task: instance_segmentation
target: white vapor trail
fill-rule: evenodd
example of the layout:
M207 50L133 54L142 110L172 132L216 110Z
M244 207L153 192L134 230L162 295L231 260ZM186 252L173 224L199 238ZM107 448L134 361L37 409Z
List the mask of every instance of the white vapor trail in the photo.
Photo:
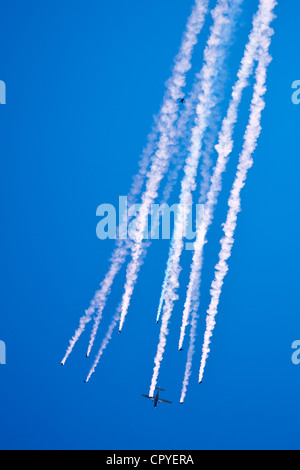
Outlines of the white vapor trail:
M267 69L271 59L269 53L269 49L273 32L269 25L274 17L273 11L277 3L276 0L267 0L262 3L266 9L264 34L260 41L259 56L259 61L256 73L256 80L253 98L251 104L251 111L249 121L244 138L243 150L240 156L236 175L229 199L229 210L227 216L226 222L223 227L224 235L221 241L221 249L219 255L219 260L215 268L215 276L211 288L211 301L207 312L206 325L199 376L199 381L202 382L205 367L210 350L209 346L215 324L215 317L218 311L218 307L224 279L228 271L228 265L227 261L230 257L234 241L234 234L237 223L237 216L241 209L241 191L246 182L247 174L253 163L253 153L257 146L257 142L261 132L261 118L262 112L265 106L264 97L266 90L266 83Z
M200 193L199 204L205 204L207 195L209 189L210 181L210 171L212 164L212 158L211 158L214 148L215 141L217 134L218 127L218 123L221 117L220 112L218 108L216 108L210 120L210 131L208 135L205 139L205 149L202 156L202 162L200 171L202 179L200 189ZM171 257L169 256L165 273L158 309L157 313L156 322L159 322L162 311L163 304L166 291L169 279L170 272L171 266ZM171 247L174 242L172 238ZM198 83L200 84L200 80ZM200 94L200 88L199 91Z
M130 249L131 240L118 240L119 245L118 249L114 252L114 260L107 275L104 280L104 289L98 293L98 297L101 301L98 304L98 310L95 318L86 356L89 356L93 346L102 317L103 310L106 304L107 297L110 292L110 289L116 275L118 273L125 261ZM195 86L191 95L186 100L185 106L179 119L176 130L176 141L179 142L188 132L188 124L192 116L194 107L198 94L198 87ZM183 154L179 154L175 163L175 167L169 176L163 194L162 204L167 203L170 196L176 183L179 172L182 167L184 162L184 158ZM149 158L143 158L140 164L140 172L135 176L130 195L132 199L128 198L128 207L135 202L133 196L139 194L144 181L144 177L149 163ZM149 245L149 239L148 244L144 244L144 252L140 260L144 259L146 254L145 251ZM155 142L155 135L153 132L151 141L148 145ZM174 146L170 152L172 157L177 149ZM155 232L156 226L151 229ZM159 220L154 221L157 224Z
M215 22L211 28L211 33L204 54L204 65L201 73L202 87L202 91L199 96L199 102L197 108L197 116L195 125L192 132L191 145L185 166L184 175L181 186L180 203L173 236L173 243L171 247L170 254L171 259L169 279L165 294L165 300L163 311L162 322L152 378L149 395L153 396L166 343L166 339L168 334L168 323L172 313L174 302L177 297L176 291L179 285L180 263L180 258L183 247L183 238L185 234L187 221L188 209L192 202L192 193L195 188L197 171L201 150L203 138L208 126L212 110L216 104L217 100L214 90L215 83L218 79L222 79L222 69L226 57L227 47L232 34L236 15L239 10L241 0L232 1L226 0L219 0L212 14Z
M114 316L112 321L109 326L107 333L103 340L100 348L86 379L86 383L90 380L91 375L94 373L102 355L108 344L112 336L114 330L118 322L119 322L120 316L119 309Z
M137 277L141 264L141 258L143 254L143 239L149 213L152 204L157 196L157 192L161 181L168 169L170 161L171 154L171 147L174 143L176 132L175 124L178 117L178 110L179 106L178 101L183 95L182 91L186 83L186 74L190 70L192 53L194 47L197 41L197 37L203 26L208 7L208 0L197 0L192 13L188 21L187 29L184 35L180 52L175 61L174 73L171 79L167 83L167 94L162 108L159 126L160 136L157 148L150 170L147 175L146 189L142 197L142 203L139 209L139 214L136 220L136 227L135 242L131 250L132 258L127 268L125 290L122 299L122 307L120 321L120 330L122 330Z
M156 319L157 324L159 322L162 310L166 292L169 280L171 268L171 257L169 256L166 269L160 297L158 309ZM174 240L172 237L171 246L173 246L174 242Z
M121 303L118 307L116 312L109 326L106 334L103 340L100 348L94 360L93 366L91 368L87 378L86 381L87 382L95 371L99 362L104 351L107 347L112 337L112 335L120 319L121 309ZM144 243L145 249L142 256L145 256L146 253L146 249L149 243L150 242Z
M183 95L182 90L185 84L185 77L191 66L191 59L194 47L196 45L198 36L202 29L208 9L209 0L195 0L195 4L191 15L188 20L185 33L184 33L180 49L175 59L175 63L171 77L168 81L162 107L158 117L155 122L154 128L148 139L148 143L142 155L138 174L134 178L133 183L128 198L130 204L134 204L134 198L140 194L145 180L151 159L155 162L159 153L163 150L163 143L166 137L164 132L165 124L170 108L176 107L175 101L179 99ZM70 341L62 362L63 366L71 353L76 343L85 329L86 324L90 322L96 310L97 312L89 346L87 355L89 355L94 342L99 324L101 320L103 311L115 277L125 262L129 247L128 240L122 241L120 240L112 255L110 268L94 297L85 313L80 319L79 326ZM162 148L157 151L156 141L160 132L162 134L159 141Z
M128 251L126 246L119 245L115 248L111 260L110 268L100 286L100 289L95 294L94 298L91 302L90 307L86 310L84 315L80 318L79 326L72 337L69 342L69 346L62 361L63 366L71 353L76 343L85 329L86 324L90 322L94 313L97 309L97 316L95 320L98 326L102 317L102 313L105 306L107 297L109 294L115 277L121 268L125 261Z
M87 351L87 357L89 357L91 350L93 346L102 317L104 308L105 308L108 296L110 293L112 285L116 276L125 262L127 256L129 251L128 248L128 243L121 245L115 249L114 254L109 270L106 275L101 285L101 289L97 296L97 312L95 317Z
M93 344L106 302L108 296L111 290L112 285L116 276L120 270L124 263L128 254L128 240L118 240L110 261L110 267L104 279L100 285L100 289L96 291L94 297L90 303L89 308L85 310L85 314L80 318L79 325L69 342L69 344L64 357L61 362L64 365L81 335L85 330L86 325L90 322L95 312L97 312L92 333L92 338L89 345L87 355L88 357ZM130 192L128 196L128 204L133 204L137 195L141 192L147 169L149 165L151 157L154 151L158 133L157 129L154 127L148 137L148 142L142 153L139 165L139 170L138 174L134 176Z
M184 164L187 150L189 146L191 135L191 127L192 129L195 118L195 110L198 102L198 98L201 91L201 80L199 80L200 73L197 73L192 89L186 98L184 111L178 120L176 127L177 148L172 151L176 156L174 163L174 168L168 172L166 186L163 192L163 201L167 201L169 198L174 185L177 182L179 173Z
M179 349L182 348L185 334L185 330L188 323L191 312L194 314L198 307L202 265L203 263L203 250L206 239L207 232L212 222L214 210L220 192L222 187L222 176L226 168L228 160L233 148L233 135L234 127L237 121L238 111L242 96L243 91L248 84L249 78L252 74L257 52L261 38L272 19L272 8L273 0L261 0L258 10L253 21L253 25L238 74L238 79L233 88L231 100L227 114L223 122L218 144L216 148L218 154L217 163L215 167L211 181L211 186L209 191L204 209L202 221L197 231L197 238L194 247L195 248L186 298L183 315L179 343Z

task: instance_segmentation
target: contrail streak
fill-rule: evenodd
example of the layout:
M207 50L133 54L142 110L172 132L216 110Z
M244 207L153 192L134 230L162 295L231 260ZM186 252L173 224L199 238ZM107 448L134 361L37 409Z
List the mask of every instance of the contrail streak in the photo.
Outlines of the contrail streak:
M217 203L218 196L222 188L222 176L226 168L228 160L233 148L233 135L234 127L237 121L238 111L242 96L243 91L248 84L249 77L252 75L254 64L261 37L272 19L272 9L269 4L274 0L261 0L258 11L255 16L253 21L253 25L238 74L238 79L233 88L231 100L227 114L223 122L218 144L216 148L218 154L217 163L214 170L209 191L204 209L202 221L197 231L197 238L194 247L195 248L193 258L189 282L183 314L179 343L179 349L181 349L183 344L186 326L187 326L191 310L196 311L192 305L194 301L198 306L203 258L203 250L206 239L207 232L213 220L214 209Z
M122 308L121 303L118 307L116 312L109 326L106 334L102 342L101 346L95 359L92 367L90 371L86 380L86 382L89 381L89 380L91 376L95 371L99 362L104 351L107 347L112 337L112 335L120 319L121 309ZM143 256L145 256L147 247L149 245L149 241L144 243L145 251L144 249L142 257Z
M92 345L96 335L99 324L101 320L104 307L105 307L107 298L111 290L112 285L116 276L123 265L129 252L129 240L118 240L110 261L110 267L104 279L100 285L100 289L96 291L94 297L84 315L80 318L79 325L69 342L69 344L64 357L61 362L64 365L81 335L85 330L86 324L90 322L95 312L97 312L93 329L92 334L93 341L89 345L87 356L89 355ZM139 165L139 170L138 174L134 176L132 186L128 198L128 204L132 204L136 201L136 196L141 192L147 169L149 165L155 146L158 134L157 130L153 129L148 138L148 142L143 151Z
M202 155L202 162L200 171L202 179L201 183L200 192L199 204L203 204L206 202L207 194L209 189L211 174L210 176L210 171L212 164L212 160L211 156L213 152L214 148L215 141L217 136L218 124L221 118L219 108L218 110L217 106L210 120L210 130L208 135L205 139L205 149ZM156 321L158 323L161 315L166 291L169 279L171 264L172 257L169 255L165 272L165 275L161 292L157 314ZM172 238L171 247L174 242Z
M218 125L221 119L221 115L219 109L216 109L216 111L213 115L210 125L210 132L205 141L205 149L202 155L202 162L200 171L202 182L201 180L200 191L199 204L205 204L207 200L207 197L210 186L211 178L211 169L213 165L212 155L215 149L216 140L218 136Z
M127 256L129 252L127 242L123 247L121 246L115 250L114 254L114 258L110 266L110 268L103 281L101 287L102 287L97 297L97 312L92 330L87 352L87 357L89 357L92 348L97 334L98 328L102 318L104 308L105 308L108 296L110 293L112 285L116 276L125 262Z
M91 375L94 373L102 355L108 344L112 336L114 330L120 318L120 314L118 310L113 318L112 322L110 324L106 335L103 340L100 348L93 364L93 365L90 370L86 379L87 383L90 379Z
M251 111L249 121L244 138L243 149L239 159L238 168L228 203L229 207L226 222L223 228L224 236L221 241L221 249L219 255L219 260L215 268L215 276L211 288L211 301L207 313L206 324L199 377L199 381L202 381L207 360L210 350L209 346L215 324L215 317L218 311L218 307L224 279L228 271L228 265L227 261L230 257L234 241L234 234L237 223L237 216L241 209L241 191L246 182L248 171L253 164L253 160L252 155L257 146L258 139L261 132L261 118L262 112L265 106L264 97L266 90L266 79L268 66L271 61L269 50L273 31L269 26L274 17L273 11L277 3L277 0L267 0L262 2L262 8L265 12L264 21L264 35L260 38L259 59L256 74L256 82L254 88L254 93L251 104Z
M98 311L95 319L87 352L87 356L89 356L95 340L106 302L112 284L117 273L118 273L125 261L130 249L131 240L118 240L119 247L114 254L115 259L111 266L109 271L104 281L105 285L105 290L99 292L98 296L101 300L98 304ZM176 141L178 142L188 134L188 125L193 113L194 106L198 95L198 86L195 85L191 94L186 100L185 106L179 119L176 131ZM169 176L163 194L162 204L167 203L173 190L177 180L178 174L184 163L184 154L182 153L176 157L175 167ZM130 194L133 196L140 192L143 182L143 176L147 167L146 160L144 157L140 165L140 172L135 177L134 183ZM149 244L149 240L147 246L144 243L144 253L140 259L140 263L145 258L147 247ZM171 154L172 158L176 151L176 147L172 147ZM132 196L131 202L128 201L128 205L136 203ZM155 226L151 228L155 232L156 227ZM154 142L154 135L153 133L152 141ZM155 224L158 224L159 220L157 220Z
M162 107L153 130L148 139L148 144L145 149L141 159L139 172L134 179L128 199L131 204L136 196L140 194L142 187L144 183L151 158L155 161L157 155L155 142L159 133L163 134L160 139L161 145L165 139L163 131L169 108L175 105L174 101L179 99L183 95L182 90L185 84L185 77L191 66L191 59L194 47L197 43L197 39L202 29L208 9L209 0L196 0L191 16L189 17L179 52L175 59L175 63L171 77L168 81ZM79 338L85 329L86 324L90 322L95 311L98 310L96 317L91 339L88 350L88 355L92 347L107 299L109 293L115 277L124 263L128 252L129 245L127 241L119 241L119 242L113 253L110 268L94 298L85 313L80 319L79 326L70 341L64 357L61 362L64 365ZM159 149L160 153L164 148Z
M170 275L171 267L171 257L169 256L166 269L160 298L159 303L156 320L157 324L159 322L162 310L166 292ZM173 238L172 239L171 244L173 247L174 242Z
M177 176L184 163L184 145L187 146L188 124L190 124L201 88L199 80L194 83L192 91L186 101L184 110L179 118L176 130L177 136L176 136L178 143L181 139L185 140L182 146L182 151L178 156L175 163L175 167L172 174L168 179L163 195L163 199L162 203L166 203L171 195L174 186L177 180ZM94 363L87 380L88 381L93 373L94 373L103 353L107 346L111 338L117 323L120 319L120 306L110 325L108 331L97 355ZM219 118L217 109L213 117L211 125L212 127L212 132L207 138L205 143L206 147L205 153L209 154L203 160L203 164L209 172L208 168L210 164L209 156L211 152L212 141L215 133L215 124ZM99 324L96 317L94 325L92 337L94 340L96 336L97 330ZM146 254L147 247L144 243L144 251L140 260L144 258ZM87 355L89 355L94 341L90 341L90 343ZM176 149L172 149L173 153L175 153ZM125 254L128 255L128 249Z
M191 91L185 101L185 108L179 119L176 127L177 141L177 148L172 151L176 156L174 159L174 168L170 171L168 173L166 186L163 192L163 201L167 201L169 198L174 185L177 181L180 170L183 168L186 156L186 153L190 143L191 133L190 129L193 127L193 123L195 119L195 110L198 102L198 98L201 91L201 80L199 80L199 73L197 73L196 78Z
M71 353L76 343L85 329L86 324L90 322L94 313L97 309L97 320L99 325L101 319L103 310L106 303L107 296L109 295L114 279L116 275L119 271L124 263L128 252L126 246L119 245L114 251L111 259L111 263L110 268L104 279L101 284L100 289L96 293L93 300L91 302L90 307L86 310L84 315L80 318L79 326L72 337L69 342L69 346L61 363L64 365L67 359Z
M207 128L212 109L216 105L217 97L214 92L214 85L217 79L222 79L221 72L226 56L227 48L232 33L236 15L242 0L238 0L231 2L228 0L219 0L213 13L214 23L211 29L211 34L204 55L204 64L201 75L202 85L202 92L199 97L199 103L197 107L197 115L196 124L192 132L192 141L185 167L185 174L181 186L180 203L173 236L173 242L170 253L171 259L169 280L165 295L165 303L163 309L162 323L160 331L159 340L149 395L153 396L166 343L166 339L168 334L168 323L172 313L174 302L177 297L176 291L179 285L180 259L183 247L183 239L186 229L188 212L188 208L192 203L192 193L195 188L198 164L200 156L203 137Z
M135 284L141 264L141 257L143 253L143 239L149 213L152 204L157 196L157 192L161 181L168 169L171 155L170 148L173 144L176 133L175 123L178 117L178 110L179 106L178 101L182 95L182 91L186 83L186 73L191 67L191 60L193 48L197 41L197 37L203 25L208 7L208 1L197 1L187 25L187 30L184 36L180 53L175 63L174 73L172 78L167 84L167 95L162 110L162 115L159 128L160 136L157 150L153 159L150 171L147 176L146 190L142 197L142 202L136 222L136 227L135 242L131 251L132 259L127 268L125 290L122 299L122 308L120 320L120 331L122 329L128 309Z

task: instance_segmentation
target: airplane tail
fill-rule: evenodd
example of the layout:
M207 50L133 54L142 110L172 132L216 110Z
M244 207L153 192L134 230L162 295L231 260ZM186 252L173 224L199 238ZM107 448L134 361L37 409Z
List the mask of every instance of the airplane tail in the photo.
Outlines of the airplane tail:
M166 391L164 389L157 387L156 386L156 390L162 391Z

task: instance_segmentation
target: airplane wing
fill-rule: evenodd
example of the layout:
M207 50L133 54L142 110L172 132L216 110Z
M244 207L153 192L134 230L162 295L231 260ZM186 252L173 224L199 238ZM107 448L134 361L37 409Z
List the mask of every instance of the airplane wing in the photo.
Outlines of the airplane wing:
M161 403L165 403L172 404L172 402L170 401L165 400L161 399L159 399L158 402Z
M142 395L142 396L148 398L152 400L154 400L154 397L151 397L147 395L143 394Z

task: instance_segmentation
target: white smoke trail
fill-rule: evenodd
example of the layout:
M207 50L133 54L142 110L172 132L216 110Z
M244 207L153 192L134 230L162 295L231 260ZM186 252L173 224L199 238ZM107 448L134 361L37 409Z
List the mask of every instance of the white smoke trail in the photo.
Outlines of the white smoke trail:
M113 318L112 322L110 324L106 335L103 340L100 348L93 364L90 370L86 379L87 383L90 379L91 375L94 373L102 355L108 344L112 336L114 330L120 318L120 314L118 310Z
M128 207L136 203L137 198L140 194L145 181L146 176L151 160L151 158L155 152L158 139L158 125L159 117L155 115L153 128L151 132L147 138L147 144L143 151L142 156L139 163L139 170L137 174L133 178L132 186L128 195Z
M199 80L198 78L193 87L192 91L185 101L184 109L178 121L176 129L176 140L179 142L181 138L184 140L183 149L187 146L189 132L188 129L195 112L194 110L201 88ZM167 203L177 180L177 176L184 163L184 150L178 154L175 164L175 167L171 175L168 175L168 179L163 194L163 199L162 204ZM107 333L100 349L96 357L95 361L88 377L88 381L93 373L94 373L99 361L111 338L117 322L120 318L120 306L110 325ZM97 330L100 320L96 317L90 342L87 355L89 356L92 347L96 336ZM206 140L206 152L210 154L211 153L212 135L209 135ZM213 134L215 132L214 123L219 119L217 111L214 114L214 119L211 125ZM145 257L147 246L149 246L149 240L147 245L144 243L140 261ZM208 167L210 163L208 155L206 160L204 156L204 163ZM170 151L174 154L177 151L175 147ZM155 232L155 226L151 228ZM128 255L128 249L125 254Z
M128 309L133 290L141 263L141 259L143 252L143 239L148 217L152 203L157 196L157 192L161 181L168 169L171 155L171 147L174 143L174 138L176 134L175 122L177 121L179 104L178 101L182 95L182 91L186 83L186 73L191 67L191 60L193 48L197 41L197 37L203 25L208 7L208 1L198 0L188 22L187 30L184 36L180 53L175 62L174 73L172 78L167 84L168 89L167 97L164 103L161 114L162 116L159 124L160 137L157 150L150 169L147 176L146 190L143 195L142 202L136 222L136 226L135 243L132 249L132 259L127 268L125 290L122 300L122 308L120 320L120 331L122 329Z
M237 216L241 209L241 191L246 182L247 174L253 163L252 155L257 146L257 142L261 132L261 118L262 112L265 106L264 97L266 90L266 84L267 68L271 60L269 53L269 49L273 32L269 26L260 42L259 61L256 74L256 82L251 107L251 112L248 126L245 133L243 149L239 159L237 174L232 188L229 200L229 210L227 216L226 222L223 228L224 236L221 241L221 250L219 254L219 260L215 268L215 275L211 290L211 301L207 312L206 325L199 376L199 381L202 381L207 360L210 350L209 346L215 324L215 317L218 311L218 307L224 279L228 271L228 265L227 261L230 257L234 241L234 234L237 223ZM277 4L276 0L270 0L266 2L272 12ZM274 14L269 14L270 20L274 18Z
M176 141L180 142L180 139L184 139L186 145L186 137L188 134L189 124L193 116L195 107L200 90L199 80L197 80L194 85L189 97L186 98L184 109L181 114L176 129ZM178 155L176 159L172 173L168 175L168 179L163 194L162 204L167 203L173 190L175 184L176 184L179 172L183 166L185 153L184 150L180 152L177 146L170 150L173 156L177 149ZM134 178L135 184L132 185L131 195L138 194L143 183L143 179L142 177L145 173L147 168L146 159L143 159L140 165L142 170ZM90 354L102 316L104 305L102 300L100 306L103 308L98 308L98 315L96 316L88 349L87 356ZM127 246L127 251L124 246L121 261L113 263L111 267L117 273L121 267L125 259L129 252L129 246ZM99 292L100 298L104 300L107 297L108 289L106 289L104 294ZM215 113L212 125L213 127L218 118L217 114ZM210 141L211 137L210 135L207 139L206 145L210 147L211 143ZM155 142L155 135L153 132L152 137L152 141ZM204 158L206 166L211 163ZM112 275L108 273L108 279L112 279ZM155 226L151 228L155 233ZM109 283L111 286L113 279ZM129 198L128 200L128 204L130 207Z
M174 160L174 168L168 172L166 185L164 190L162 199L164 202L168 200L175 184L177 182L179 173L184 166L187 150L189 146L191 135L190 129L193 127L193 123L195 119L195 112L198 101L198 98L201 91L201 80L199 80L200 74L196 74L196 78L191 91L185 99L185 107L184 111L180 116L176 128L177 147L172 151L176 156Z
M166 119L166 112L174 100L178 100L183 95L182 90L185 83L185 76L191 67L191 57L199 35L202 29L208 9L209 0L195 0L195 4L191 15L188 20L185 33L184 33L179 53L176 56L171 78L168 80L163 105L152 132L148 138L148 144L145 149L141 159L139 172L134 178L131 190L128 197L128 203L133 204L135 196L139 195L145 180L151 157L156 156L156 142L158 134L164 129L164 123ZM61 362L64 365L79 338L84 331L86 324L90 322L96 309L98 309L93 330L91 339L88 350L88 355L92 347L108 296L115 277L124 263L127 255L128 243L120 241L115 249L112 258L110 268L101 285L100 290L98 290L85 313L80 319L79 326L70 341L64 357ZM161 138L161 142L165 139Z
M157 324L159 322L162 310L165 297L165 295L169 279L171 270L171 257L169 256L165 273L163 284L160 298L159 303L156 319ZM171 246L173 246L174 242L174 240L172 237Z
M200 189L200 193L199 204L205 204L207 195L209 189L210 179L210 171L213 163L211 157L214 149L215 141L217 136L218 124L221 118L219 109L216 107L210 121L210 129L209 133L205 139L205 149L202 155L202 161L200 173L202 178ZM163 304L166 291L169 279L170 272L171 266L171 256L169 255L162 288L159 303L156 320L157 324L159 322L162 311ZM174 242L172 238L171 247Z
M248 80L252 73L255 60L260 40L265 31L272 20L273 0L261 0L258 10L253 21L253 25L238 74L238 79L233 88L231 101L229 107L226 118L224 119L221 132L219 136L219 142L216 148L218 153L218 157L211 181L211 186L207 198L207 202L205 206L202 221L197 231L197 236L193 258L190 277L183 315L179 343L179 349L182 348L186 328L190 314L194 302L198 305L201 276L201 272L203 260L203 250L206 239L207 232L212 222L214 210L220 192L222 187L222 176L226 168L227 163L233 147L233 134L234 126L237 120L238 107L241 101L243 91L248 84Z
M109 271L103 282L103 288L97 294L97 314L95 318L87 352L87 358L89 356L95 340L106 302L108 296L115 277L124 263L129 252L131 240L118 240L119 246L114 254L114 258ZM176 129L176 141L179 141L188 134L188 125L192 117L194 107L199 91L198 81L193 88L191 95L187 98ZM178 174L184 163L184 153L179 153L175 162L175 167L171 175L168 175L168 179L163 194L162 204L167 203L169 199L177 180ZM128 206L135 203L133 196L139 193L143 184L144 177L150 157L148 158L143 158L140 164L140 173L134 177L134 182L130 193L131 201L128 197ZM149 242L143 246L144 252L140 260L144 259ZM170 153L172 157L178 148L174 145ZM151 142L148 145L155 143L155 135L153 131ZM155 225L151 227L155 233L156 227ZM159 220L154 222L158 224ZM148 156L148 152L145 154Z
M211 34L204 55L204 66L201 74L202 84L202 92L199 97L199 103L197 107L197 118L195 126L192 133L192 143L186 163L185 168L185 174L181 186L181 191L179 208L174 231L173 242L170 253L171 259L169 280L165 295L165 302L163 310L162 323L160 331L159 340L149 395L153 396L166 343L166 338L168 334L168 323L172 313L174 302L177 297L176 291L179 285L180 259L183 247L183 238L186 230L188 210L192 202L192 192L195 188L197 171L203 138L208 125L212 109L216 104L217 98L214 93L214 84L219 76L221 80L221 72L225 61L228 43L232 33L236 15L239 10L241 0L230 2L227 0L219 0L213 13L214 23L211 29Z
M215 146L218 135L218 126L221 119L221 115L219 109L216 109L216 111L213 115L210 125L210 132L205 141L205 149L202 155L202 163L200 171L201 177L199 204L205 204L207 200L207 197L210 186L211 178L211 170L213 163L212 156L215 150Z
M110 293L112 285L116 276L125 262L127 256L129 252L128 248L128 244L124 244L124 247L120 246L115 250L114 254L114 258L110 266L110 268L103 281L101 285L101 289L97 296L97 312L95 317L94 322L93 328L91 334L87 351L87 357L89 357L91 350L93 346L102 317L104 308L105 308L108 296Z
M190 67L190 62L193 49L203 25L208 6L209 0L205 1L197 1L187 26L187 32L183 41L180 52L175 60L175 66L173 76L169 81L170 87L170 97L174 101L180 94L180 86L183 87L185 83L185 76ZM187 128L187 124L193 112L193 105L196 99L197 87L195 87L191 96L187 98L184 110L178 122L177 128L172 130L177 134L174 138L173 143L181 138L185 135ZM164 192L164 203L168 200L172 191L182 164L179 157L176 163L173 177L169 179ZM102 317L102 312L105 305L102 301L95 320L87 354L89 356L91 350L97 333L98 327ZM139 191L143 183L146 167L145 163L141 168L139 175L135 179L135 183L131 191L132 195L139 193L136 187L138 182ZM161 123L165 120L164 111L162 107L160 118L158 120L158 127L161 133ZM174 155L175 147L169 152L169 158ZM125 257L128 255L128 245ZM141 261L144 256L141 252ZM104 299L106 300L107 296L105 293ZM119 265L124 263L116 263ZM142 247L145 249L145 245Z
M94 313L97 309L97 316L95 320L97 322L97 326L99 325L102 315L103 310L106 303L107 296L109 295L113 282L117 273L118 273L125 261L128 251L126 247L118 246L114 251L113 255L112 255L110 268L103 281L102 281L100 289L96 293L93 300L92 300L89 308L85 311L85 315L83 315L80 319L79 327L78 327L73 336L69 342L69 346L62 361L63 366L71 353L76 343L85 329L86 324L90 322Z
M70 341L64 357L61 362L64 365L81 335L85 330L86 325L91 321L96 310L97 312L92 333L92 342L90 341L87 354L89 356L102 316L103 311L114 280L124 263L129 252L129 240L117 240L117 244L110 259L110 268L96 293L84 315L80 318L79 325ZM137 195L141 192L146 173L152 156L155 150L156 142L158 135L158 130L154 127L148 137L148 141L146 146L143 151L139 164L139 170L138 174L134 176L130 192L128 196L128 205L134 204ZM157 122L157 117L153 119Z

